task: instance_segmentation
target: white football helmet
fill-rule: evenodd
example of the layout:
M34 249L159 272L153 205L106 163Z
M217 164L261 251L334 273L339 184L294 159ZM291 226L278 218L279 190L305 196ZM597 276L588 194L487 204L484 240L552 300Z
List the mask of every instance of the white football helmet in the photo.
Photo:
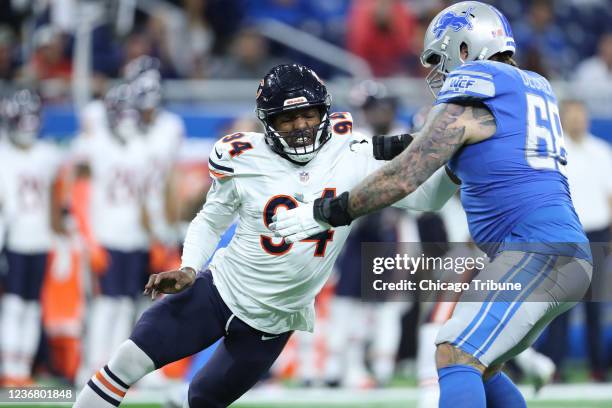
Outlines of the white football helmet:
M509 22L502 13L493 6L475 1L464 1L448 7L439 13L431 22L425 35L424 44L424 50L421 55L421 63L426 67L433 67L426 80L435 96L442 85L447 74L467 61L480 60L485 60L498 53L515 53L515 43ZM468 55L465 61L461 57L461 44L467 45Z

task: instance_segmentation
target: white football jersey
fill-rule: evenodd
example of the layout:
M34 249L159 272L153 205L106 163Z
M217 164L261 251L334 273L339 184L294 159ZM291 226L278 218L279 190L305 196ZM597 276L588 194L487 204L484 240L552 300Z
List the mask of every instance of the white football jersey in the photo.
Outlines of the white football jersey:
M154 122L143 136L147 154L147 168L146 184L147 206L155 235L164 242L176 240L176 234L166 218L165 209L165 190L167 182L176 163L178 155L185 132L184 125L181 118L176 114L162 110L157 113Z
M183 266L201 268L217 242L218 236L237 214L239 221L235 234L227 248L217 251L210 264L217 287L223 299L234 314L251 326L264 332L277 334L291 330L313 331L315 297L330 276L334 264L350 231L350 226L338 227L294 244L287 244L280 238L275 238L267 227L275 213L296 207L303 201L312 201L320 197L332 197L352 188L385 162L374 160L371 145L367 139L357 139L352 136L352 116L348 113L336 113L331 116L332 137L311 161L301 167L275 154L266 143L262 133L238 133L224 137L216 143L209 159L209 168L214 180L205 205L190 226L183 251ZM410 197L417 194L418 190L396 204L402 207L415 209ZM449 196L457 189L453 186Z
M148 236L142 223L143 200L146 171L146 159L144 142L137 137L132 138L127 144L123 145L109 133L106 127L98 127L93 134L83 135L76 139L73 147L74 161L88 163L91 170L91 193L89 214L94 236L99 243L105 247L116 250L124 251L145 250L148 246Z
M53 235L50 216L51 196L53 184L61 164L62 156L60 150L54 145L48 142L38 141L30 148L26 150L15 147L11 142L4 142L0 148L0 161L2 168L0 175L0 199L8 236L6 243L8 249L21 253L39 253L46 252L51 248Z

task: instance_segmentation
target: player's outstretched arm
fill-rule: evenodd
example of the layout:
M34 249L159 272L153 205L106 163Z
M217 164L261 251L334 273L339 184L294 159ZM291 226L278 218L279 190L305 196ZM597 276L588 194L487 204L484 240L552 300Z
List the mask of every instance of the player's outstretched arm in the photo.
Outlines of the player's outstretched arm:
M223 180L214 179L213 184L208 192L204 205L189 225L183 245L182 260L181 267L190 267L198 272L212 255L219 241L221 235L229 226L235 218L237 210L240 205L233 178L229 177Z
M414 140L404 152L369 176L349 193L347 212L351 219L358 217L390 205L414 191L439 168L448 161L464 144L479 141L491 136L495 133L495 122L493 117L484 106L461 105L452 103L436 105L430 113L423 129L416 135Z
M483 104L472 104L444 103L435 106L431 111L422 130L415 135L415 139L405 151L370 175L350 192L345 192L334 199L317 199L313 207L313 215L315 219L333 226L348 225L354 219L390 205L411 193L445 163L465 144L475 143L491 137L496 131L495 118Z
M189 225L183 247L181 269L163 272L151 276L144 290L144 294L151 295L154 300L159 293L177 293L191 286L195 280L197 271L201 269L212 255L219 241L221 235L234 219L239 203L233 179L229 177L224 180L215 179L212 186L207 195L205 204Z

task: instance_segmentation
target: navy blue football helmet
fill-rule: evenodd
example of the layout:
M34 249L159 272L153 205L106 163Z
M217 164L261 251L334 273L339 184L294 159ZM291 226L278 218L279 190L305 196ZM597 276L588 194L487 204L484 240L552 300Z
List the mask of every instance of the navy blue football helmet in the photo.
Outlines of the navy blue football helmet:
M331 102L331 97L328 93L326 87L313 70L299 64L291 64L289 65L280 65L273 67L260 83L256 96L257 112L258 117L264 125L266 142L270 145L271 149L282 157L299 164L303 164L311 160L331 136L329 113ZM272 122L274 116L288 111L306 108L315 107L319 109L321 121L319 125L307 129L284 132L274 129Z

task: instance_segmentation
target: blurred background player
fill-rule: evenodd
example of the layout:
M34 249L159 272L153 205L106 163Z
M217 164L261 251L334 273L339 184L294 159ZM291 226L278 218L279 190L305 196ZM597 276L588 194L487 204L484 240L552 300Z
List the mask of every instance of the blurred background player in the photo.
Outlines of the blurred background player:
M0 161L2 168L0 175L0 192L1 218L6 224L6 253L8 268L0 317L0 363L3 386L21 386L30 384L33 359L38 348L41 331L41 319L40 296L49 253L52 248L54 234L64 234L60 197L56 189L62 157L60 152L53 144L39 140L41 121L41 100L37 94L27 89L20 89L2 102L1 111L7 137L0 142Z
M146 178L145 194L147 214L147 226L153 238L151 245L151 271L156 272L175 268L180 262L178 251L180 237L177 225L179 218L176 171L176 163L185 132L182 119L177 115L166 110L162 106L161 74L158 70L159 63L153 58L145 56L134 60L126 68L126 78L134 93L134 107L137 114L139 135L143 138L148 170Z
M84 134L76 140L73 151L77 177L85 177L90 180L91 190L89 203L76 203L85 207L87 213L81 227L87 240L94 273L94 296L91 306L87 337L85 360L81 374L88 376L103 364L110 354L111 350L128 337L134 318L134 300L141 294L148 277L148 254L149 238L145 223L145 178L147 173L146 146L138 131L133 92L129 84L119 84L108 91L104 100L107 123L96 127L93 134Z
M376 135L396 135L407 133L408 129L398 118L398 112L400 107L398 98L390 94L388 88L381 82L373 80L367 80L360 83L350 91L351 103L355 108L359 110L359 123L361 123L357 131L368 137Z

